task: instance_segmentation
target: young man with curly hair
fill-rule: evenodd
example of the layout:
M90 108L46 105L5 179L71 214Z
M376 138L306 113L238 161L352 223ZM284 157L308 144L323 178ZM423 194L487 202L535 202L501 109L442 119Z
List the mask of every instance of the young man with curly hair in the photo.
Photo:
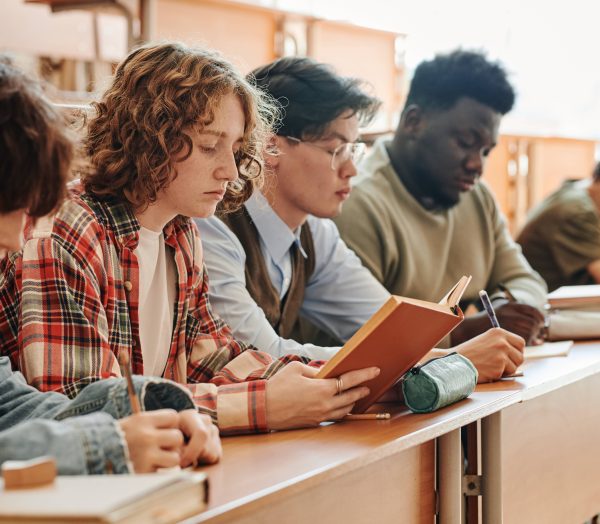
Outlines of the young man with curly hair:
M330 219L339 214L351 191L351 181L357 174L355 164L365 146L359 142L359 126L368 124L381 104L359 79L338 76L330 66L302 57L286 57L256 69L249 75L256 85L283 105L283 115L264 159L272 177L262 190L254 194L239 211L196 221L204 238L205 258L211 282L211 301L215 309L232 328L236 336L276 356L292 354L328 359L388 300L389 294L340 238L336 226ZM485 382L513 372L522 361L523 339L500 329L489 331L453 349L468 357L478 369L480 381ZM424 358L443 355L444 351L434 350ZM321 330L317 333L306 324L307 320Z
M463 299L478 304L478 291L485 288L492 297L500 325L531 342L536 342L544 321L539 309L545 302L546 287L542 279L531 268L510 236L492 193L480 180L487 157L496 144L501 117L513 107L515 95L502 67L487 60L482 54L468 51L456 51L421 63L416 69L399 125L393 138L380 140L361 166L367 176L361 178L336 222L344 239L376 277L391 293L427 300L437 300L462 275L472 275L473 279ZM490 324L484 311L468 318L452 332L452 344L461 343L487 330ZM505 288L519 301L512 301Z
M132 415L124 380L101 380L90 384L74 401L56 392L41 392L26 384L22 374L12 371L8 357L0 355L0 464L7 460L29 459L47 455L54 457L59 474L81 474L149 472L161 467L186 466L198 462L216 462L220 457L221 447L217 431L208 416L198 414L187 391L170 381L134 376L134 383L146 412ZM0 260L6 264L6 253L20 248L25 214L38 218L52 211L61 203L72 156L72 145L61 117L44 96L39 84L15 68L0 54Z
M33 385L43 390L57 390L72 395L97 378L120 375L116 357L122 352L130 353L134 373L162 376L187 385L199 409L211 415L223 434L315 425L324 420L339 418L351 411L353 403L369 393L358 385L379 373L373 367L342 375L345 391L338 395L336 380L315 379L316 370L295 357L272 358L233 338L227 325L212 312L208 298L208 277L203 267L201 242L191 218L210 216L220 202L226 210L244 201L261 181L260 156L274 110L267 98L244 79L230 64L212 52L171 43L144 46L132 52L118 67L113 82L96 106L97 115L90 121L86 143L91 169L82 176L81 184L52 220L42 221L26 231L26 242L22 254L11 257L0 299L7 318L0 320L3 349Z

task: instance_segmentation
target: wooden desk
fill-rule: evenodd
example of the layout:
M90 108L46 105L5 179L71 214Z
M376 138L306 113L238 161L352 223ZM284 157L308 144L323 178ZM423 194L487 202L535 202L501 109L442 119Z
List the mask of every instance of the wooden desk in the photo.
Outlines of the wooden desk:
M575 345L570 356L532 361L525 364L525 377L478 386L470 398L432 414L416 415L399 406L378 407L393 413L390 421L356 421L324 425L320 428L223 439L224 457L220 464L203 469L209 474L211 495L208 511L185 522L191 523L320 522L325 514L329 522L359 523L368 522L433 522L437 511L441 523L461 523L463 516L463 466L460 428L481 420L481 443L476 438L470 445L480 446L483 458L483 523L506 522L582 522L600 510L600 489L594 479L600 470L600 455L595 444L600 441L600 343L583 343Z
M512 387L521 387L521 402L505 408L482 421L484 465L483 520L492 524L502 522L507 523L538 522L563 524L569 522L582 523L600 511L600 353L600 342L577 343L568 357L559 357L527 362L524 377L517 379ZM485 386L480 389L501 388L503 383Z
M209 475L211 496L208 511L186 522L241 522L317 522L327 514L329 522L359 523L370 522L433 522L436 511L436 438L459 432L460 426L486 416L519 400L518 391L492 391L479 393L455 406L427 415L411 415L404 407L387 405L380 409L390 411L393 415L390 421L355 421L324 425L319 428L250 436L232 437L223 439L224 457L219 464L204 469ZM453 464L441 471L450 479L461 483L462 466ZM460 437L457 451L460 458ZM453 511L446 502L447 511Z

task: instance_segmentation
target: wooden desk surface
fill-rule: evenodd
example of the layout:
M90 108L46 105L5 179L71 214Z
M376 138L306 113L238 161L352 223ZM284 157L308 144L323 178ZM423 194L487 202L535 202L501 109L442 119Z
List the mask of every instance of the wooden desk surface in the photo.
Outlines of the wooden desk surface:
M506 391L521 391L521 401L526 401L588 377L600 372L600 341L576 342L567 357L552 357L527 361L523 366L524 376L509 380L504 380L489 384L478 385L475 392Z
M389 411L392 415L391 420L375 421L353 421L325 424L318 428L234 437L223 438L224 456L220 463L203 469L209 476L211 494L208 510L192 522L200 522L261 498L266 504L270 497L281 495L285 490L301 490L366 466L377 461L430 441L448 432L519 401L519 389L500 391L481 391L455 405L430 414L411 414L404 406L388 404L376 406L375 411Z
M374 407L376 411L388 411L393 414L391 420L375 421L358 421L324 424L320 428L223 438L224 456L220 463L203 469L209 475L211 496L208 510L188 522L202 522L255 501L267 504L275 497L307 489L432 440L451 431L525 400L533 398L584 378L600 371L600 342L576 343L568 357L561 357L533 360L525 364L523 377L480 385L470 397L454 405L431 414L414 415L403 406L387 404Z

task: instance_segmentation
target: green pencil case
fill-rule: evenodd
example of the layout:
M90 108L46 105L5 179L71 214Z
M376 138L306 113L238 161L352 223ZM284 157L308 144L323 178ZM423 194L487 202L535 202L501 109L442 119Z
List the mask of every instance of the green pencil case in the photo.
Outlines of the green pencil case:
M436 410L468 397L473 391L477 383L478 372L468 358L454 352L442 357L432 359L420 366L415 366L404 375L402 381L402 389L405 402L411 411L417 413L428 413Z

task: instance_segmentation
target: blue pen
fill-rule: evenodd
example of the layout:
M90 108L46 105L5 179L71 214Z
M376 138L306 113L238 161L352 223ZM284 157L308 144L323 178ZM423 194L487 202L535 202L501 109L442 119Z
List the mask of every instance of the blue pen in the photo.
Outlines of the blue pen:
M485 309L487 313L493 327L499 328L500 326L498 321L494 310L488 295L485 290L481 290L479 293L480 298Z

